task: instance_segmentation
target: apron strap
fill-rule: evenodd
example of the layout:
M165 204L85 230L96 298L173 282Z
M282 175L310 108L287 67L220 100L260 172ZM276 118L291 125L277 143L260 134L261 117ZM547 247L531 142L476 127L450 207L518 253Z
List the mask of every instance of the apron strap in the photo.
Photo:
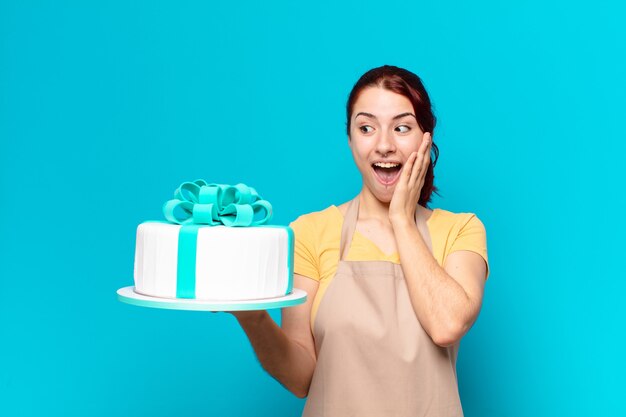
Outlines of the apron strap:
M347 256L352 240L358 218L359 198L359 194L355 198L348 203L346 215L344 217L342 228L340 246L340 260L344 260Z

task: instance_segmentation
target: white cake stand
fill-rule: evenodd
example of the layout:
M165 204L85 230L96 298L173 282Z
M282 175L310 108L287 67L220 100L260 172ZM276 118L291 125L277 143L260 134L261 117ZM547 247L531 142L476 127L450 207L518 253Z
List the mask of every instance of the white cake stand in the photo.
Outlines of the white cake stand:
M303 290L295 288L289 295L274 298L250 300L228 301L213 301L190 299L172 299L147 296L134 292L134 286L120 288L117 292L119 301L138 306L165 309L205 311L232 311L255 310L263 310L295 306L304 303L307 297L307 293Z

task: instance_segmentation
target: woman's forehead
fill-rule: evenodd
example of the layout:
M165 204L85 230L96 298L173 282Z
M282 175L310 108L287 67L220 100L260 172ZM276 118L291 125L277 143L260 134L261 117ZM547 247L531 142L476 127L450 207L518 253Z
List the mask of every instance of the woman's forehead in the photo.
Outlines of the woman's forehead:
M361 112L363 117L372 117L380 119L390 119L400 114L409 112L413 114L413 106L408 98L392 91L377 87L368 87L361 92L355 102L353 109L353 118L356 118Z

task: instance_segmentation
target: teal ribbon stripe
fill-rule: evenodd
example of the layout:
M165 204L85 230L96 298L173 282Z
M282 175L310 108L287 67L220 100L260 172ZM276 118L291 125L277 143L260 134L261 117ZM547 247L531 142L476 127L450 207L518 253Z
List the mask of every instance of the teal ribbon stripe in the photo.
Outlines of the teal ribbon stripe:
M163 206L163 213L168 222L181 224L178 240L178 256L176 298L195 299L196 275L196 253L198 232L201 227L221 225L232 227L251 227L263 225L270 221L272 214L272 205L267 201L262 199L255 189L244 184L231 185L221 184L210 184L201 179L182 183L176 190L174 194L175 198L166 202ZM293 281L293 232L290 227L271 226L285 228L288 234L289 248L288 266L289 280L287 294L292 293Z
M196 253L198 229L202 226L196 225L187 225L181 227L179 231L178 246L177 275L176 298L195 298L196 274L195 275L196 263Z

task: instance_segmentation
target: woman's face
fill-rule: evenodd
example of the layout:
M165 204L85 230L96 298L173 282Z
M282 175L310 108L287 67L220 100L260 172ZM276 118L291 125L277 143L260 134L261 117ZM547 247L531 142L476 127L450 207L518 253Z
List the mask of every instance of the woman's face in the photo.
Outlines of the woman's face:
M418 151L423 138L423 132L418 125L411 102L404 96L379 87L369 87L362 90L355 103L351 117L350 146L356 164L363 178L363 183L378 200L386 203L390 202L402 168L412 152Z

